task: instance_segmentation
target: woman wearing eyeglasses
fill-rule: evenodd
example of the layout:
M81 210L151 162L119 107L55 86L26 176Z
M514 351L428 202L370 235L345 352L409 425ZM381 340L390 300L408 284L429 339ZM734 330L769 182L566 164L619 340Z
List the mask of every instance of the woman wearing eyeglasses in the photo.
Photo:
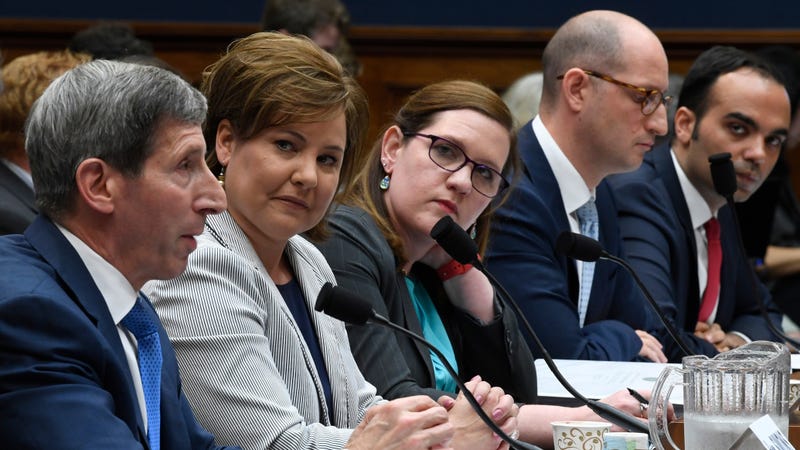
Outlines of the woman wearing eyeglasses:
M492 201L502 202L509 189L509 174L517 164L513 119L504 103L492 90L473 82L451 81L429 85L411 96L373 147L368 161L344 193L329 222L330 238L317 243L332 267L339 285L370 300L376 312L432 341L465 380L478 375L492 385L501 387L519 402L533 402L536 398L536 378L533 360L512 311L503 309L486 277L475 268L460 266L428 236L435 223L447 214L472 235L482 253L488 240L488 226L493 210ZM439 359L423 346L386 328L369 325L348 327L348 335L355 358L366 379L377 387L379 395L391 399L423 393L437 399L442 394L454 394L456 386ZM600 420L587 407L569 408L546 405L523 405L518 414L519 438L548 447L552 446L551 420ZM628 394L620 391L603 401L618 407L628 399Z
M533 358L519 332L513 314L502 309L487 278L477 270L460 266L429 237L430 230L440 218L449 214L460 226L471 231L482 248L486 243L492 198L503 195L509 183L505 175L516 160L512 119L501 99L489 89L473 82L454 81L428 85L410 98L373 148L368 161L333 212L328 226L332 236L318 244L335 271L338 284L371 300L375 311L429 339L440 349L465 380L479 375L491 384L502 387L518 401L531 401L537 396ZM349 327L350 344L362 372L384 397L395 398L424 393L435 398L444 393L456 393L456 385L440 361L425 348L380 326Z

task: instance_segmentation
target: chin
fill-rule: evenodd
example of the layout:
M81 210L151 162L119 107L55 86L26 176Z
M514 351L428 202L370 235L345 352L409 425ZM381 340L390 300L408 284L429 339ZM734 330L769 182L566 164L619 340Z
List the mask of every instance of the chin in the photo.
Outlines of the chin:
M734 201L738 203L744 202L746 201L752 196L753 192L749 191L746 191L738 190L734 193L733 197Z

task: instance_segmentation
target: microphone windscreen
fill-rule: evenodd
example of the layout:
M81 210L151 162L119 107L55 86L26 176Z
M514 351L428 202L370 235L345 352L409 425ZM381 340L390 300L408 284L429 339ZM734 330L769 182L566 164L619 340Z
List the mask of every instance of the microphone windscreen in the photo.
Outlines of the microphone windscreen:
M586 262L593 262L598 260L603 255L604 250L601 244L597 241L586 236L568 231L564 231L558 237L556 243L556 251L574 259Z
M323 286L318 296L315 306L315 310L326 314L349 324L360 325L366 324L369 319L373 317L374 312L369 302L353 293L327 282Z
M454 259L462 264L467 264L472 263L477 260L478 250L477 245L461 227L453 221L452 217L446 215L435 224L430 233L430 235L438 244L444 250Z
M727 198L735 193L737 189L737 183L736 176L730 153L720 153L712 155L708 158L710 165L712 179L716 192L722 196Z

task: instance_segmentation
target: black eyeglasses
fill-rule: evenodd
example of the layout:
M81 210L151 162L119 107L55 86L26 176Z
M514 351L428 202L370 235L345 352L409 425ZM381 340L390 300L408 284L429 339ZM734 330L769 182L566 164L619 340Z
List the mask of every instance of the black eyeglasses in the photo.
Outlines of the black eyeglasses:
M461 169L468 163L472 163L471 180L472 185L475 190L486 197L493 198L505 190L509 185L506 179L497 170L470 159L458 145L444 138L435 135L409 132L402 132L405 137L423 137L431 140L428 156L439 167L449 172L455 172Z
M648 89L618 80L612 77L595 71L590 70L580 69L586 74L603 80L638 92L644 98L636 101L641 104L641 112L646 116L653 114L660 104L664 104L666 108L672 102L674 97L666 95L661 91L654 89ZM560 75L556 78L562 80L565 75Z

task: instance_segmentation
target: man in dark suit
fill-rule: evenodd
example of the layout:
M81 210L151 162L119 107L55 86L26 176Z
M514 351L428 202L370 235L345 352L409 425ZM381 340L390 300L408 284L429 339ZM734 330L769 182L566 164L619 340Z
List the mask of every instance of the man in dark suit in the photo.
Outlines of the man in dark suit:
M788 95L775 70L753 55L731 47L714 47L699 56L685 78L674 120L674 136L670 145L658 148L648 155L639 171L612 177L610 181L617 195L620 222L625 248L631 262L658 303L682 333L682 337L692 352L710 355L742 345L750 339L780 340L768 327L755 297L757 289L769 308L772 322L779 327L781 318L763 285L752 286L751 267L739 248L733 216L724 198L714 190L708 156L722 152L730 152L735 169L738 187L733 200L743 202L758 188L773 168L787 137L791 114ZM663 336L669 359L677 362L683 354L667 335Z
M548 44L543 55L543 89L539 115L521 129L518 143L523 162L521 178L510 199L500 207L493 223L487 259L489 268L518 302L550 354L557 358L630 361L639 357L655 361L665 361L660 344L647 330L653 329L651 312L627 274L607 262L579 263L555 252L556 240L562 231L580 232L598 238L611 253L620 253L621 246L613 195L603 180L607 175L636 169L658 135L666 134L667 127L664 91L668 84L667 58L659 40L647 27L631 17L609 11L592 11L572 18L559 29ZM541 356L541 351L531 344L533 353Z
M82 63L89 61L88 55L77 54L64 50L38 52L18 57L5 64L2 69L2 80L5 89L0 92L0 235L16 233L22 233L33 221L37 213L34 201L33 183L24 144L24 123L34 102L52 81L66 71Z
M137 292L148 279L173 277L184 271L189 253L197 246L193 236L201 233L206 215L225 209L224 193L204 162L205 145L200 126L207 110L201 94L175 75L156 68L98 60L72 70L49 86L33 109L26 130L28 151L41 214L23 235L0 236L0 430L7 448L166 449L214 449L213 437L198 425L182 392L174 353L149 301ZM140 334L140 325L151 330Z

